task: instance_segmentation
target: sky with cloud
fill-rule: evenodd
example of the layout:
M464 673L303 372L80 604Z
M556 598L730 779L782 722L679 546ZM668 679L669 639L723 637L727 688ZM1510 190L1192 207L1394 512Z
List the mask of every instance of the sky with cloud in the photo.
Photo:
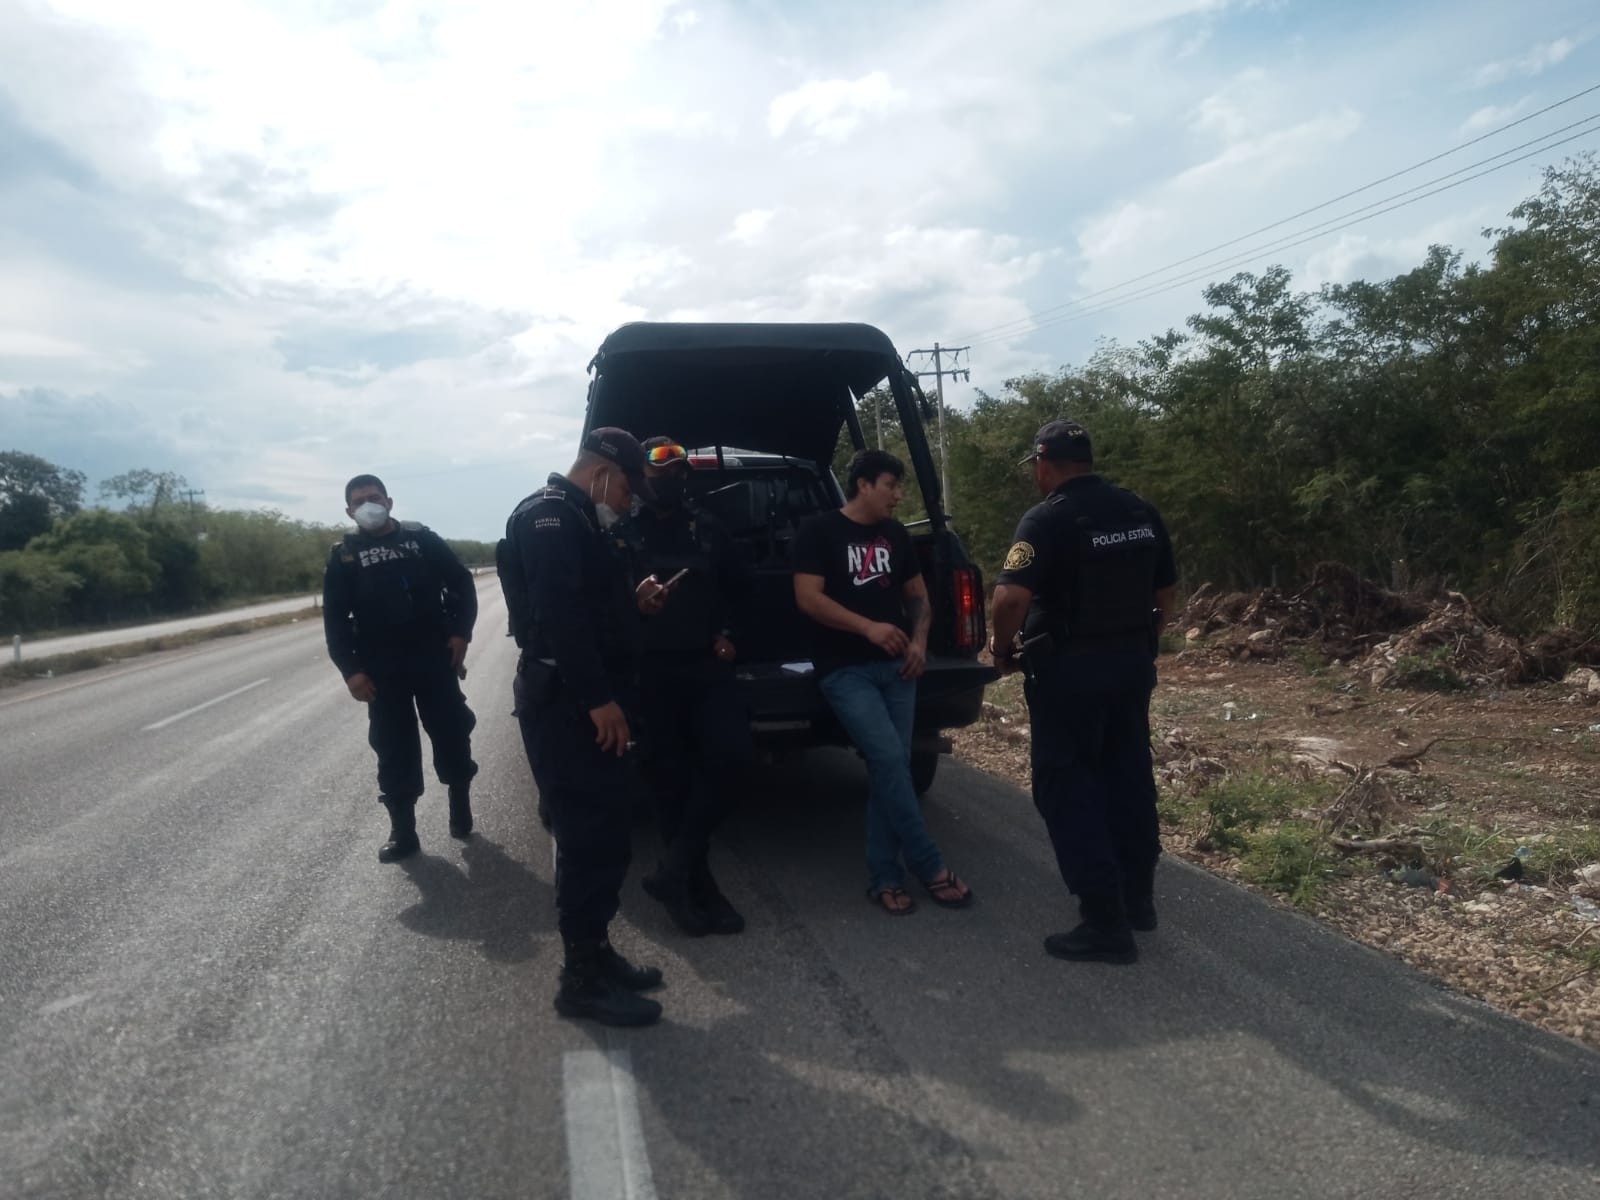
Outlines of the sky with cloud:
M996 393L1012 375L1084 360L1101 337L1132 341L1184 321L1207 279L1282 261L1303 287L1406 270L1436 241L1476 254L1547 164L1600 144L1600 126L1552 132L1600 111L1600 90L1497 134L1496 130L1600 82L1600 22L1589 0L1528 0L1524 3L1102 0L591 0L147 0L0 0L0 449L25 449L99 480L132 467L178 470L219 506L267 506L319 522L342 520L340 484L359 469L383 474L402 514L456 536L493 538L516 499L569 462L583 418L585 367L605 333L626 320L868 320L901 348L971 343L972 386ZM1541 137L1531 157L1484 176L1344 229L1334 218ZM1459 153L1245 241L1232 240L1488 133Z

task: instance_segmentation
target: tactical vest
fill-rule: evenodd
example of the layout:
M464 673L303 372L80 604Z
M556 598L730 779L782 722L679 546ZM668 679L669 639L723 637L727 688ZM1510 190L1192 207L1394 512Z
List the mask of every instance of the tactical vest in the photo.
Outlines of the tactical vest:
M370 638L427 625L444 626L443 578L423 548L421 535L429 532L425 526L415 521L397 522L401 534L380 542L358 531L345 534L337 546L340 565L347 575L357 635ZM382 555L374 560L363 562L363 556Z
M524 565L518 548L515 527L519 518L541 503L553 501L565 504L580 517L585 527L592 531L599 530L588 513L557 486L548 485L522 499L507 519L505 536L497 542L495 556L497 576L507 603L508 633L522 649L530 643L534 616L532 601L528 591Z
M1135 502L1120 513L1091 517L1065 495L1057 492L1048 500L1070 524L1072 576L1063 610L1056 610L1060 636L1073 643L1119 642L1136 633L1145 634L1150 629L1154 602L1154 578L1161 550L1152 509Z

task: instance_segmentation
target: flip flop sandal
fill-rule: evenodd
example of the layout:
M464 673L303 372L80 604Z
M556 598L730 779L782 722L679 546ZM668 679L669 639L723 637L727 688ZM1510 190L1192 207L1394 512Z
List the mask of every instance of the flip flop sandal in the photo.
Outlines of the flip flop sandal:
M916 903L904 889L899 887L890 887L882 889L868 889L866 894L869 901L889 915L897 917L907 916L916 911ZM903 907L893 907L885 901L888 898L904 899L905 903Z
M930 897L937 905L947 908L966 908L974 902L974 892L955 873L947 868L942 879L922 882Z

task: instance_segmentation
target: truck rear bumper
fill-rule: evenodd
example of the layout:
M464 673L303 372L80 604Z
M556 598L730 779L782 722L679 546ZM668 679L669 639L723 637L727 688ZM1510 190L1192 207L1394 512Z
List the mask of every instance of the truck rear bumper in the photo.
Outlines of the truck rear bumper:
M848 741L822 695L809 664L788 664L752 664L737 671L739 691L748 709L753 733L763 743L789 745L842 744ZM915 729L919 739L942 730L973 724L980 715L985 686L997 678L993 669L968 659L931 656L925 675L918 681Z

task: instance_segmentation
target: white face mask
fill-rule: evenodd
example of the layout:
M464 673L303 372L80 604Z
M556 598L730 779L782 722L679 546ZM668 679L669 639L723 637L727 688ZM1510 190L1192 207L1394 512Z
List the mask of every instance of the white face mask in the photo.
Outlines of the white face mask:
M374 501L367 501L357 507L352 515L358 526L366 532L373 533L382 529L389 519L389 510L383 505Z

